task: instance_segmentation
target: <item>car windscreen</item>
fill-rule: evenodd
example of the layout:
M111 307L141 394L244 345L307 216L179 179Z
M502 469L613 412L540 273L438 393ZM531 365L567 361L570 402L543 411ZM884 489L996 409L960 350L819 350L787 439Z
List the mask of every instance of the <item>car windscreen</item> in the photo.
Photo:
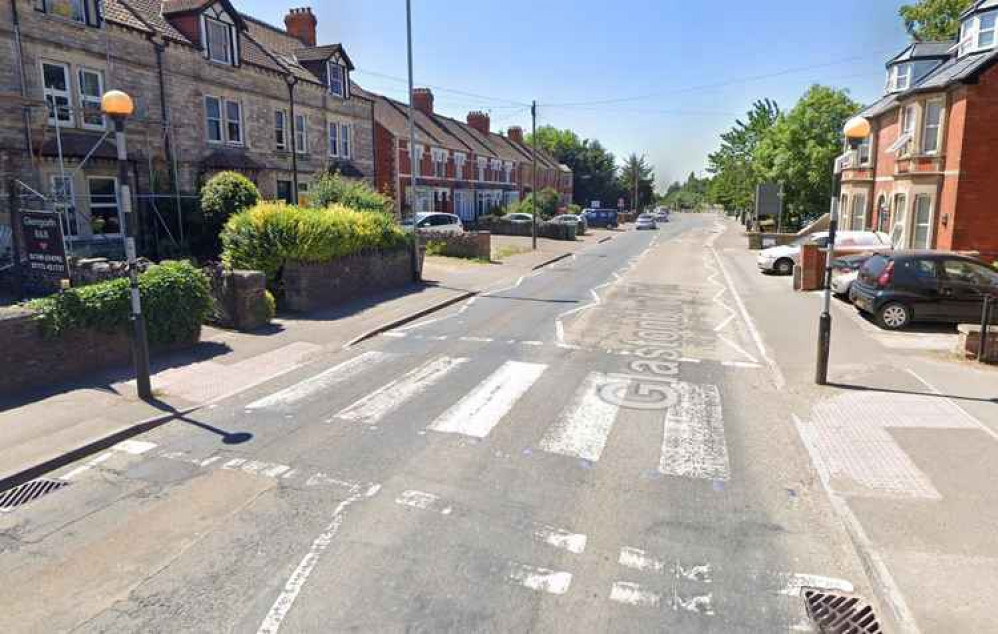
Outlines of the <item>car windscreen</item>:
M880 276L880 275L886 267L889 260L883 256L875 255L867 260L860 269L860 279L875 279Z

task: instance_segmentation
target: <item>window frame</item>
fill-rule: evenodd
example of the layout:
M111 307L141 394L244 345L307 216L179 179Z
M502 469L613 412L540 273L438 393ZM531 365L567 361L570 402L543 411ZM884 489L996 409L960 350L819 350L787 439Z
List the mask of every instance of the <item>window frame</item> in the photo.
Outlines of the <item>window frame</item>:
M101 100L105 91L104 72L100 70L84 66L77 67L76 79L77 78L78 101L80 109L80 121L82 128L90 130L105 130L107 127L107 118L101 110ZM88 95L84 93L84 74L89 74L97 77L98 83L98 95ZM88 102L92 106L96 105L96 111L100 117L100 124L87 123L87 106Z
M216 17L206 15L202 15L202 20L204 39L205 56L208 61L219 64L230 66L234 66L236 57L235 53L234 32L234 26ZM226 59L219 59L214 56L214 52L212 44L211 31L212 26L219 27L225 30L225 51L227 54Z
M908 210L907 201L908 197L906 193L895 193L892 202L893 212L892 210L891 243L894 249L903 249L907 247L908 241Z
M274 135L275 149L287 151L288 127L288 112L284 109L279 108L274 110ZM277 121L280 117L280 122Z
M79 4L82 10L82 15L80 20L55 13L52 12L51 0L35 0L33 7L35 11L42 13L52 18L86 26L98 28L102 28L102 17L100 13L99 3L92 0L80 0Z
M488 164L488 159L485 157L476 157L477 176L477 180L481 182L485 182L487 177L486 171Z
M239 146L245 146L246 144L244 121L243 110L241 101L235 100L223 99L224 103L225 141L228 145ZM233 122L230 116L230 106L236 105L238 112L238 120ZM234 123L237 126L239 141L233 141L231 133L231 127Z
M449 152L445 149L441 148L431 148L431 160L433 168L433 173L435 178L446 178L446 168L449 156Z
M998 34L998 11L988 11L975 16L976 21L974 42L976 51L982 51L994 48ZM985 17L991 18L993 21L989 29L982 29L982 24ZM991 42L987 44L982 44L982 34L989 33L991 37Z
M124 226L120 201L121 193L117 177L111 176L92 175L87 177L87 192L88 208L91 221L91 236L103 239L120 239ZM118 221L118 232L114 233L94 233L92 225L93 219L95 215L95 209L109 209L111 208L115 209ZM114 203L95 203L93 199L92 183L97 180L107 180L113 182L114 199Z
M928 194L916 194L914 198L911 217L911 244L912 248L921 249L930 249L933 241L934 197ZM924 223L919 221L919 204L922 200L927 201L927 217ZM924 244L918 241L918 234L920 226L925 228L925 237Z
M462 180L465 178L464 173L464 167L467 161L467 154L460 152L455 152L453 156L455 167L455 179Z
M331 94L342 99L349 99L349 91L348 70L346 66L336 61L331 60L327 60L327 79L328 89ZM339 80L338 83L339 92L334 89L333 76L332 71L334 67L338 69Z
M205 136L207 143L221 145L225 144L224 105L224 99L211 95L204 95L204 105L206 132ZM214 118L210 116L208 105L209 101L213 101L217 104L218 110L218 116ZM218 128L218 138L214 140L211 136L211 123L217 120Z
M331 121L327 123L328 146L328 152L330 157L339 157L340 153L339 130L339 122Z
M866 231L867 209L867 195L864 193L858 193L852 196L850 211L850 226L852 231ZM858 223L857 219L861 219Z
M301 113L295 113L294 148L295 153L302 155L308 154L307 118L307 114ZM299 146L299 137L302 143Z
M73 86L71 69L69 63L46 60L41 60L40 65L43 94L43 100L52 107L47 108L47 120L50 125L61 127L75 127L75 114L73 108ZM63 76L66 88L62 90L50 88L46 85L46 78L45 74L46 66L60 68L63 72ZM59 116L60 107L56 100L61 98L65 100L66 118L62 120ZM51 94L52 100L48 100Z
M350 159L352 156L353 145L352 140L353 124L339 123L340 133L340 137L341 149L340 158L346 159Z
M945 101L941 98L934 98L926 101L923 106L922 129L922 135L920 141L920 153L926 155L939 155L942 144L942 136L945 108ZM938 117L935 124L930 124L930 119L929 114L933 106L938 106ZM929 138L933 139L934 145L933 149L928 149L926 143ZM930 128L934 128L934 134L929 134Z

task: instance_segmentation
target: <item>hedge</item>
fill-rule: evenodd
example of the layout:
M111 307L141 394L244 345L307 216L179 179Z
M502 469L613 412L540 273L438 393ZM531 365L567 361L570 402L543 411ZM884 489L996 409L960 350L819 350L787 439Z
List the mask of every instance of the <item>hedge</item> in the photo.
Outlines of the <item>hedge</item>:
M477 225L480 230L488 231L496 235L525 236L532 236L532 223L516 223L500 217L487 215L477 218ZM547 222L537 222L537 233L538 237L564 241L575 241L578 234L577 225Z
M364 180L349 180L337 174L325 174L313 182L309 191L309 206L316 208L327 208L334 205L339 205L359 211L365 211L391 213L394 206L392 199L378 192Z
M263 271L267 275L268 283L273 284L279 280L284 265L291 261L310 263L326 262L369 249L389 249L398 248L408 243L409 238L388 214L376 212L363 212L336 205L323 209L305 208L266 201L231 217L222 232L223 262L234 269L250 269Z
M149 341L152 345L165 345L195 340L212 307L208 281L200 271L187 262L168 262L151 268L139 278L140 293ZM48 336L58 336L73 329L91 329L108 332L130 328L130 282L127 277L82 287L71 289L62 293L32 301L29 306L38 312L38 319L43 330Z

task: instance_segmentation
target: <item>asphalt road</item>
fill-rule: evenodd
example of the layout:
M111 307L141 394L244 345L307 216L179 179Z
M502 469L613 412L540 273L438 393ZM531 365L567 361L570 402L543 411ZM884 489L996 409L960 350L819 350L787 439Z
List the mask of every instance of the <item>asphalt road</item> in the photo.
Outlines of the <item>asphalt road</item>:
M656 232L627 232L497 291L346 351L329 350L313 364L55 474L72 484L0 519L0 563L5 571L0 596L0 631L164 632L497 631L808 632L799 595L802 585L869 592L861 567L811 468L806 452L781 407L782 374L769 359L713 245L723 225L713 216L680 215Z

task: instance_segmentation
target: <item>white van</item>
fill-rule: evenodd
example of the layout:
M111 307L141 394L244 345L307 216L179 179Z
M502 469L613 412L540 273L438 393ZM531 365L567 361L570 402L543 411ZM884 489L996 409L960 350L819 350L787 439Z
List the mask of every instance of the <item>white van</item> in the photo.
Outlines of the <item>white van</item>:
M806 244L815 244L821 248L827 248L829 236L828 232L819 232L793 240L791 244L767 248L760 252L757 258L758 268L764 272L773 272L783 275L791 275L794 267L800 260L801 247ZM860 231L837 231L835 248L836 254L847 253L870 252L891 250L891 243L889 235L880 232Z

